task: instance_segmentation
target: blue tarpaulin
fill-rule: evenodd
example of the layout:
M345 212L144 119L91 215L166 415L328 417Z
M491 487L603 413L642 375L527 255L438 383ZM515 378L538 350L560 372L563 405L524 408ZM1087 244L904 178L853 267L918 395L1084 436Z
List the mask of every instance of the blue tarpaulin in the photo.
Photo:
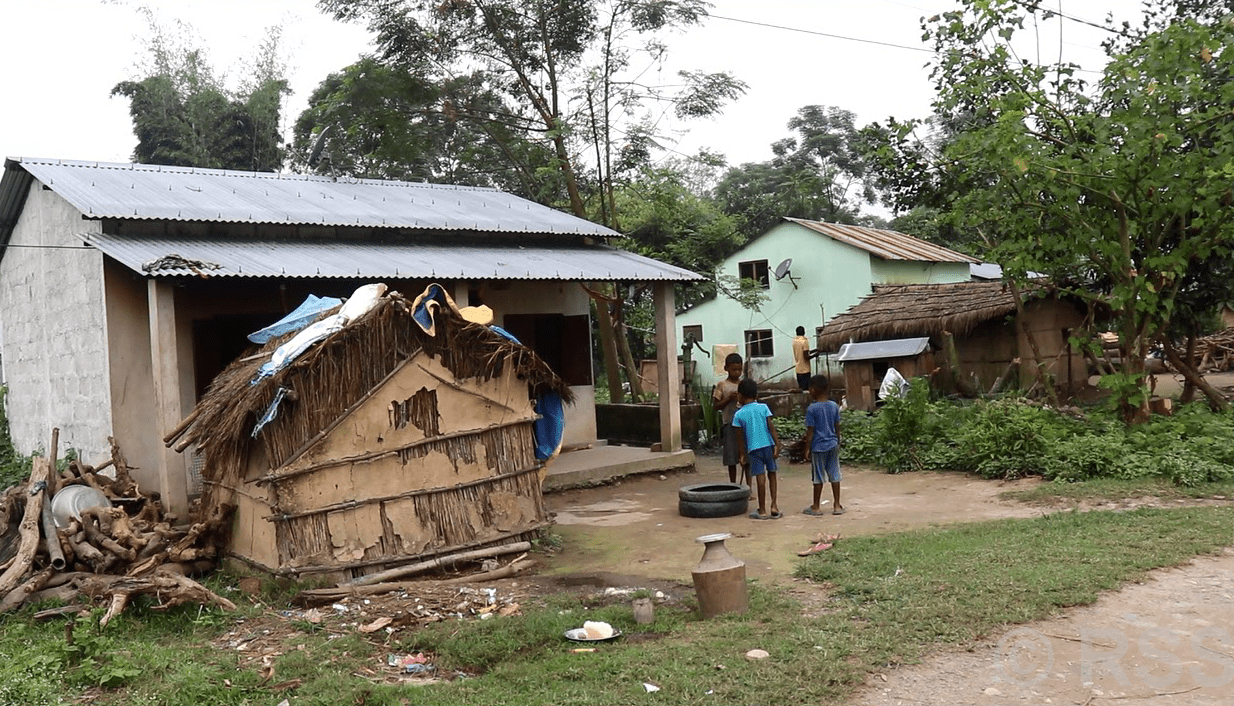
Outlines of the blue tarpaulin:
M338 306L342 304L342 300L332 297L320 297L310 294L296 309L275 323L248 335L248 339L255 344L261 345L276 337L300 330L307 326L323 312Z
M563 403L559 393L547 389L536 399L535 410L541 417L533 423L533 429L536 445L535 453L538 460L547 460L556 454L563 438L565 424Z

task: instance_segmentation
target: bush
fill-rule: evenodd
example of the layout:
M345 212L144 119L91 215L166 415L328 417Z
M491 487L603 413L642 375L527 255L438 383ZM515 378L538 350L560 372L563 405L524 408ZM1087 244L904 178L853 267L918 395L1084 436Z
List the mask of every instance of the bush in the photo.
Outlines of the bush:
M1143 425L1125 427L1112 412L1095 412L1083 422L1020 399L968 402L929 402L923 383L915 383L907 398L889 401L876 416L847 412L844 417L842 457L845 461L878 465L893 473L909 470L957 470L977 473L988 478L1012 478L1035 474L1061 483L1099 478L1132 479L1155 477L1183 486L1234 479L1234 415L1213 413L1202 402L1182 407L1171 417L1154 417Z
M6 488L25 481L29 476L31 468L31 459L18 454L11 440L6 410L7 387L0 386L0 489Z

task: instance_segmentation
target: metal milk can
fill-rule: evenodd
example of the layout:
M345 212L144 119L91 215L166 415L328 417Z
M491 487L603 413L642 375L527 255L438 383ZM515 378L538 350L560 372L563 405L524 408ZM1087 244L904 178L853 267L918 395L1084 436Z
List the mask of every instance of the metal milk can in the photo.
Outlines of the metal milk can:
M723 613L745 613L748 609L748 593L745 563L731 555L723 542L732 537L731 533L718 533L703 536L695 539L705 545L703 556L692 574L694 586L703 618L710 618Z

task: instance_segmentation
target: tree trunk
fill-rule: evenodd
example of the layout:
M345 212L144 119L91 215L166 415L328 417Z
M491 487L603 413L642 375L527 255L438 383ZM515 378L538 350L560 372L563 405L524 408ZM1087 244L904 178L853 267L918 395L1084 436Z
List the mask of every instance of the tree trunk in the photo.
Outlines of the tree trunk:
M1193 330L1188 333L1186 348L1183 359L1187 367L1195 369L1195 350L1197 338L1197 333ZM1179 399L1180 404L1187 404L1193 401L1195 395L1196 387L1191 381L1185 377L1185 383Z
M617 315L614 322L614 336L619 356L627 372L627 376L630 386L631 396L634 401L639 402L645 400L645 395L639 368L633 357L629 343L627 329L624 323L624 303L622 299L619 285L614 285Z
M596 309L596 320L597 332L600 340L610 401L616 403L623 402L625 398L621 383L612 319L607 298L593 295L593 302Z
M1031 355L1040 380L1051 402L1056 409L1061 407L1052 376L1047 372L1034 336L1028 327L1024 304L1019 287L1013 279L1006 279L1007 283L1015 301L1016 309L1016 327L1025 338L1029 346Z
M1197 370L1183 361L1178 352L1168 340L1162 339L1163 349L1169 362L1183 375L1187 382L1204 393L1214 411L1226 411L1229 407L1229 402L1222 393L1204 380Z

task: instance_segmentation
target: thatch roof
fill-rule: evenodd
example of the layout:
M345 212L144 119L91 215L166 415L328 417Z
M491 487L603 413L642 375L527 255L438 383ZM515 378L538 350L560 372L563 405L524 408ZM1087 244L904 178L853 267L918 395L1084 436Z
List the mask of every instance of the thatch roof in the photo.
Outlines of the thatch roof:
M845 312L832 318L819 333L817 345L823 351L836 351L843 343L938 335L945 331L963 337L984 321L1008 315L1016 310L1016 301L1004 281L983 282L973 281L942 284L875 285L873 293ZM1040 285L1027 285L1022 292L1023 297L1039 296L1043 290Z
M273 339L253 353L239 358L217 376L188 419L192 420L171 441L180 450L194 443L205 456L203 480L240 479L248 460L254 425L282 387L289 391L275 417L259 433L269 467L276 469L361 400L407 360L422 351L437 358L460 382L472 378L487 379L501 375L505 366L512 365L534 390L553 389L568 403L573 397L568 385L533 351L496 333L487 326L470 322L447 306L435 311L435 336L429 336L412 319L411 301L394 291L381 299L374 310L308 349L288 367L252 385L259 369L279 346L294 336L294 332ZM337 308L322 313L323 317L337 312Z

